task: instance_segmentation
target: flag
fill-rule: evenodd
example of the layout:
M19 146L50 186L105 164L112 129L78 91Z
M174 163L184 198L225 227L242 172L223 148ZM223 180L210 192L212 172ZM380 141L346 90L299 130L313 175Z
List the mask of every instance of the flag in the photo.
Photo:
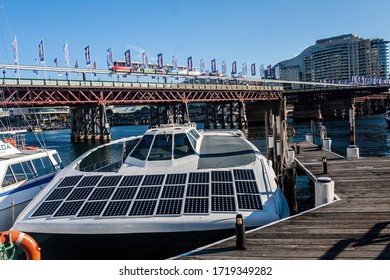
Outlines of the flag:
M65 64L68 65L69 65L69 60L68 45L66 41L63 47L64 54L65 60Z
M75 68L79 68L79 63L77 59L75 62Z
M109 68L113 66L113 61L112 48L108 48L110 49L107 49L107 67Z
M38 74L38 70L33 70L33 74L34 72L37 76ZM38 67L38 60L39 59L35 58L35 62Z
M260 76L260 77L264 77L264 64L261 64L259 69L260 73L259 72Z
M17 41L16 36L15 34L14 40L12 42L12 47L13 49L14 61L16 65L18 62L18 56L17 45Z
M200 62L200 67L201 73L204 73L205 71L205 65L203 57Z
M147 53L145 52L142 53L143 60L143 64L144 68L148 68L148 60Z
M176 56L173 56L172 59L172 63L174 71L175 70L177 69L177 60Z
M125 63L127 67L131 67L131 58L130 49L126 51L125 54Z
M236 62L235 60L232 64L232 75L238 74L237 73L237 69Z
M159 53L157 56L158 65L158 69L163 69L163 60L162 53Z
M243 63L242 68L242 76L246 76L247 74L247 64L245 63Z
M96 70L96 61L94 61L92 69L95 70ZM94 76L96 76L96 72L93 72Z
M224 61L226 60L222 61L222 75L225 76L226 76L227 69L226 68L226 61Z
M56 57L54 60L54 62L56 65L57 68L58 66L58 61Z
M212 73L216 73L217 72L216 67L216 61L214 58L211 62L211 71Z
M267 68L267 78L270 78L271 76L271 65L268 65Z
M41 63L44 63L45 62L44 51L44 44L43 39L42 39L39 45L39 59Z
M275 77L276 79L280 79L280 69L279 64L275 69Z
M251 75L254 76L256 75L256 71L255 64L254 62L251 66Z
M193 71L193 67L192 56L188 58L187 61L188 71Z
M85 53L86 65L89 66L91 65L90 49L89 45L86 47L85 48Z

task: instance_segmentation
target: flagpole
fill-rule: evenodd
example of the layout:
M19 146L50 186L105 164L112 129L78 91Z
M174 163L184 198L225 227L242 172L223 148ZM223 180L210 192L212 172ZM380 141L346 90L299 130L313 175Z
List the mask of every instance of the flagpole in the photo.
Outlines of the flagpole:
M15 43L15 63L16 61L18 72L17 70L18 74L17 77L18 79L19 84L20 82L20 68L18 56L17 40L16 35L15 34L14 45Z
M42 37L42 50L43 54L44 66L45 82L45 84L47 79L46 64L46 60L44 46L44 40Z
M88 48L89 53L90 63L89 67L90 65L91 77L91 84L92 86L93 78L92 64L92 60L90 48L90 44L88 44L89 50Z

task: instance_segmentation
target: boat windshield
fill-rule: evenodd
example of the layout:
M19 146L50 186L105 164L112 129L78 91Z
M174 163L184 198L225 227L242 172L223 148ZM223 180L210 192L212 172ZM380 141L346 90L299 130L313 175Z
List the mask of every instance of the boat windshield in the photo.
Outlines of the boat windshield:
M160 160L171 160L172 158L172 135L170 134L159 134L161 135L156 135L150 154L148 158L149 161Z

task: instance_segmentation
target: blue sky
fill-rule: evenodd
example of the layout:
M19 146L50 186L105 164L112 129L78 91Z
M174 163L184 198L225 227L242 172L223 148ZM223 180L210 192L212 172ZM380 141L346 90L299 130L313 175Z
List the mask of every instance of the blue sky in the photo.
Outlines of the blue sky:
M124 60L124 53L127 49L131 50L132 61L141 61L141 51L148 51L149 61L155 61L159 52L163 53L164 64L172 62L172 56L177 55L178 64L186 65L187 57L192 56L194 65L199 67L200 58L205 58L206 70L210 68L211 60L215 58L217 62L217 68L221 70L222 61L226 60L230 72L232 62L237 60L238 66L245 62L249 65L253 63L266 65L273 64L295 56L319 39L350 33L354 33L365 38L383 38L390 41L390 0L363 1L359 0L326 0L322 1L308 0L184 0L112 0L108 1L86 0L69 0L65 1L45 0L0 0L3 7L0 11L0 23L2 39L0 46L0 63L13 63L13 55L11 45L14 36L17 35L19 58L19 64L33 65L38 55L38 45L43 37L45 44L46 65L54 65L54 59L58 58L59 66L65 66L63 44L68 41L71 67L78 58L81 67L85 67L84 48L90 44L91 59L97 63L97 68L106 68L106 50L112 47L114 59Z

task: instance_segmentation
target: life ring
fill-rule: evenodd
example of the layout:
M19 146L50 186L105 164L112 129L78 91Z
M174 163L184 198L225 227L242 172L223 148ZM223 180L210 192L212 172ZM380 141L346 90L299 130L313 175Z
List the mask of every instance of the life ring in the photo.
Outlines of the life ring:
M36 150L39 148L36 146L26 146L26 150Z
M287 135L289 138L293 138L296 134L295 129L292 127L287 127Z
M40 249L38 245L34 239L29 235L25 233L17 231L5 231L0 233L0 242L4 244L4 243L8 243L11 242L22 249L25 253L27 257L27 260L40 260L41 258L41 254Z

